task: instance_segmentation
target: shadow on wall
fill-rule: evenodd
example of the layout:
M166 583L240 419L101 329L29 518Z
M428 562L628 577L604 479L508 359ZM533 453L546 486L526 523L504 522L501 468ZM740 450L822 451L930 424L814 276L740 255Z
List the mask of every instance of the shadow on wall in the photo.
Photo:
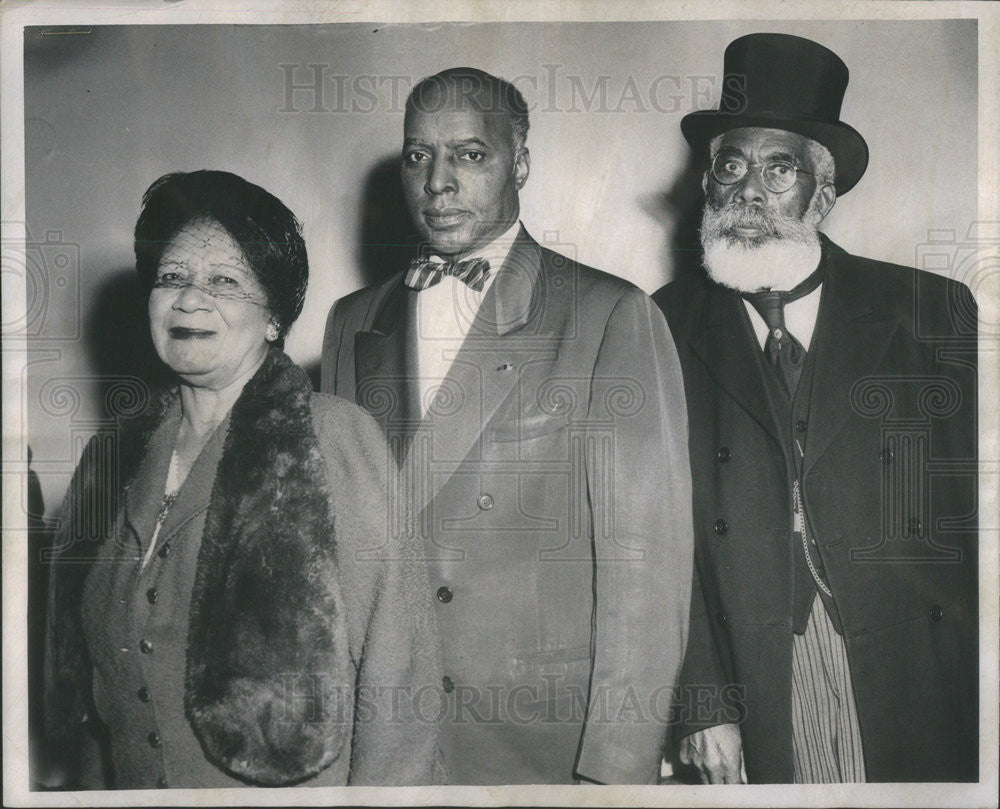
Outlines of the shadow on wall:
M419 238L408 215L401 185L399 156L395 154L381 158L369 171L365 179L358 258L365 286L380 283L407 266L411 258L416 254Z
M419 238L408 215L401 185L399 156L394 154L381 158L369 169L364 181L360 222L356 254L356 260L361 272L361 280L364 287L382 283L396 273L406 268L417 252ZM319 390L320 376L320 360L303 366L310 378L315 390Z
M112 388L120 386L123 378L134 378L154 391L169 383L169 373L156 354L151 340L147 308L147 297L140 287L134 268L129 267L109 274L106 281L97 292L85 319L84 334L90 367L94 369L97 385L96 393L105 407L99 418L108 418L129 413L132 409L128 395L122 398L113 395Z
M44 676L44 642L46 626L47 595L49 566L45 561L47 552L51 547L51 533L44 519L45 504L38 476L31 467L32 457L31 447L27 446L28 466L27 483L28 573L28 671L29 737L33 743L42 736L44 718L43 714L42 691Z
M689 149L685 165L670 188L653 197L646 207L666 231L662 264L666 269L668 281L676 280L688 273L702 272L702 250L699 238L699 229L704 198L702 187L702 177L706 167L704 158Z

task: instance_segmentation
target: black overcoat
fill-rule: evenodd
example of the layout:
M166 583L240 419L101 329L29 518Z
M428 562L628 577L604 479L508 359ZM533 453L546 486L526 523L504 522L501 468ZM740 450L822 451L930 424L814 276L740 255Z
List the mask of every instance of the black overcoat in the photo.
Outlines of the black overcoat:
M681 678L688 700L679 717L678 737L708 725L740 717L746 767L750 782L792 781L791 688L793 564L788 463L780 429L799 429L804 442L803 498L843 624L869 781L975 780L977 771L976 306L966 286L937 275L848 255L823 236L826 276L810 352L814 366L811 395L791 425L779 423L765 391L763 357L739 296L698 275L683 277L654 296L667 316L683 367L689 416L696 551L696 575L689 646Z

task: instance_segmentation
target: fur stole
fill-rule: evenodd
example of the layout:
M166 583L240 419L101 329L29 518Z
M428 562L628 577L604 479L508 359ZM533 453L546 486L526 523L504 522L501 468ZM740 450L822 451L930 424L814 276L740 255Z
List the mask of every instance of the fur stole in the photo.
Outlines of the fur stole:
M249 782L270 785L294 783L316 774L350 749L354 673L333 557L335 543L326 465L313 430L310 380L282 352L272 349L233 407L207 513L192 596L187 652L184 711L211 762ZM79 608L87 564L55 564L51 642L55 691L46 723L57 735L81 716L90 692L90 666L80 628ZM120 430L117 445L121 481L127 482L136 473L150 438L176 393L176 389ZM99 502L93 497L107 497L100 484L108 453L91 441L68 493L66 528L80 536L82 504ZM107 542L114 528L122 491L114 491L115 502L83 532L96 542ZM78 542L68 541L60 562L81 556Z

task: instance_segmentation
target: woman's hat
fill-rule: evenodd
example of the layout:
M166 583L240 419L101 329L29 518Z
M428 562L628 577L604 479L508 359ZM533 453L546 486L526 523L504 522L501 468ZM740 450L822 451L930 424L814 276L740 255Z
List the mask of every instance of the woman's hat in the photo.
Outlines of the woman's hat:
M719 110L698 111L686 115L681 122L682 133L693 148L706 153L712 138L729 130L742 127L774 128L798 133L819 142L832 153L836 169L835 187L839 196L849 191L865 172L868 160L868 145L856 130L838 119L849 76L848 68L834 52L811 40L786 34L758 33L740 37L729 44L724 55L724 78Z

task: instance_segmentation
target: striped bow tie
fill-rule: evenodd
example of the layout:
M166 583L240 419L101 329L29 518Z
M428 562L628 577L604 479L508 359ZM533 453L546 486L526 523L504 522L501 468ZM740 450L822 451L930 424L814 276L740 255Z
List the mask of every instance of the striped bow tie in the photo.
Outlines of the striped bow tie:
M413 260L408 269L404 282L407 287L420 291L427 289L440 282L443 276L449 275L464 283L476 292L481 292L490 272L489 262L482 258L477 258L445 263L438 261L418 258Z

